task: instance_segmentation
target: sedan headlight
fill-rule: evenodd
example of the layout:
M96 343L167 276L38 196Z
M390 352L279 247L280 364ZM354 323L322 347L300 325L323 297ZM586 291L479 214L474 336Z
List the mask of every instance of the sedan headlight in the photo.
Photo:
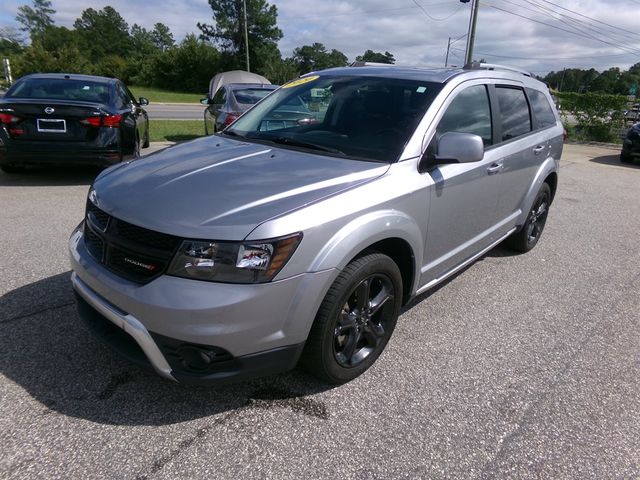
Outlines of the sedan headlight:
M296 249L302 238L302 234L298 233L284 238L263 241L243 242L223 242L192 240L186 240L182 242L168 269L167 274L192 279L228 283L262 283L271 281L284 266Z

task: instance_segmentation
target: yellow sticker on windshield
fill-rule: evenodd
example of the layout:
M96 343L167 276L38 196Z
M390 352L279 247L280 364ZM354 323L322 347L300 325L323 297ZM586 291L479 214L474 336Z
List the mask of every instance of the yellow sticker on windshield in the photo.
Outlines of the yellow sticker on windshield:
M289 88L301 85L315 80L320 77L317 75L313 75L315 76L311 76L298 79L290 82L282 86L281 88Z

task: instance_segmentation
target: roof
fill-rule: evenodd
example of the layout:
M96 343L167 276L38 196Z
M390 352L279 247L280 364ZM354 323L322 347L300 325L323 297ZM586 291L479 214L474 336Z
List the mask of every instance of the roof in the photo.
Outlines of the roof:
M424 81L439 83L445 83L455 77L463 75L468 78L487 78L485 77L511 79L516 78L527 84L538 83L529 73L510 67L499 65L474 63L464 67L418 67L391 65L372 64L353 64L353 66L329 69L310 73L302 76L314 75L369 76Z
M218 90L224 85L230 84L241 83L264 84L272 84L269 80L262 76L254 73L238 70L233 71L223 72L214 76L211 80L209 86L209 98L213 98Z
M33 73L20 78L39 78L62 79L81 80L98 82L109 83L115 82L118 80L115 78L107 77L90 75L78 74L56 73Z
M310 73L321 75L366 76L374 76L379 77L426 81L443 83L452 77L465 71L460 68L441 68L411 67L390 65L386 66L375 66L367 65L362 66L334 68Z

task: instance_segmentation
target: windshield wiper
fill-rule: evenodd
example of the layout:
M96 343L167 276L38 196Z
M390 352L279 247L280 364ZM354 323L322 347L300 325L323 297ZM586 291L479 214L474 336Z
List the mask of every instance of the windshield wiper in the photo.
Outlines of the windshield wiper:
M229 136L237 137L241 138L245 138L245 136L239 134L234 131L229 130L229 131L226 130L219 133Z
M346 155L345 153L337 149L314 143L299 140L288 137L280 136L281 137L265 138L263 139L265 140L280 144L305 148L322 151L335 154L342 156Z

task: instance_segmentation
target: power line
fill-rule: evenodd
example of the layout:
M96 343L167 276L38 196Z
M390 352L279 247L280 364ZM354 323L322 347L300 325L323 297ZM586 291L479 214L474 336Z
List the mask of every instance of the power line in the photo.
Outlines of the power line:
M589 35L589 33L575 26L576 24L581 27L583 27L599 35L604 35L606 38L619 44L626 45L628 35L624 35L616 31L608 30L571 16L554 10L549 7L540 4L533 0L530 0L529 3L543 10L545 15L551 16L560 22L573 28ZM553 16L557 15L570 21L571 25L560 18Z
M538 20L522 15L516 13L484 2L483 5L521 18L553 28L575 35L579 36L593 40L596 40L621 50L623 50L640 56L640 51L623 46L619 45L591 36L571 30L567 29L545 22Z
M550 60L550 56L546 57L534 57L516 56L502 55L486 52L475 52L481 55L498 58L512 59L527 60ZM604 55L589 55L574 57L557 57L553 56L552 60L579 60L587 58L606 58L619 57L631 55L636 55L631 53L622 53L624 54ZM457 51L464 52L464 49L456 47L451 47L451 50L455 50Z
M422 10L425 15L431 19L435 21L444 21L450 18L454 15L460 11L460 9L465 5L461 3L459 7L453 12L447 16L443 18L438 18L434 17L428 13L426 9L415 0L412 0L415 5Z
M548 0L541 0L544 2L555 6L569 12L579 16L610 27L619 30L635 35L639 35L637 33L632 31L621 28L596 19L585 15L570 9L561 6Z

